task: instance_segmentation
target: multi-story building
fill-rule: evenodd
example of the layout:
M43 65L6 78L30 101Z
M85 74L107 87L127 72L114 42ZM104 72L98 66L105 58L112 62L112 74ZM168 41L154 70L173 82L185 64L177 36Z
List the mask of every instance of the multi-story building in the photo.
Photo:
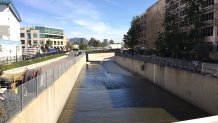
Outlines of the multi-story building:
M17 10L11 0L0 0L0 57L20 56L22 55L21 49L20 38L20 26L21 18Z
M203 41L213 45L214 47L213 52L210 53L210 57L213 58L218 58L217 48L218 44L218 1L216 0L204 0L202 6L201 4L201 8L203 11L203 18L202 16L203 26L201 32L202 33ZM192 23L184 19L187 14L187 9L186 11L187 5L188 5L187 0L173 0L173 3L172 0L166 0L166 4L165 9L167 11L171 10L174 13L172 14L176 14L178 18L178 27L180 31L187 33L189 33ZM169 9L172 8L174 9Z
M137 46L143 47L147 49L151 49L155 48L155 42L158 36L159 32L163 32L164 30L163 26L162 25L164 19L165 5L165 0L158 0L158 1L146 10L143 14L139 16L140 28L141 26L139 42Z
M23 49L32 47L40 47L44 46L49 42L47 41L51 41L52 46L50 47L55 48L56 48L60 50L64 50L66 45L67 39L65 34L64 33L63 29L56 28L50 27L35 26L33 27L27 27L21 28L21 32L20 34L22 47Z
M138 21L140 22L138 22L140 26L140 30L139 35L138 44L135 46L142 49L146 48L146 24L147 20L146 16L146 12L145 12L139 16L139 20Z

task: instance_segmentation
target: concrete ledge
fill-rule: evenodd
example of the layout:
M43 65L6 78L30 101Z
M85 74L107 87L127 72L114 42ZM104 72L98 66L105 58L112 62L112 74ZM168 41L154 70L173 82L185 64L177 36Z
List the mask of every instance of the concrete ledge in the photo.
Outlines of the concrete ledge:
M31 69L43 66L50 63L63 59L67 57L68 56L62 56L57 58L56 58L42 62L41 62L34 64L21 67L9 70L4 71L3 74L5 73L6 74L13 74L22 72L26 69L25 68Z

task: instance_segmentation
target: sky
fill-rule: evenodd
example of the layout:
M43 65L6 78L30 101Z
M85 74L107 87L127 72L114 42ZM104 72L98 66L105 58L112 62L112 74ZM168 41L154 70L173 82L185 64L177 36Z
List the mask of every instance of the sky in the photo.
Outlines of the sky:
M62 28L66 34L68 38L72 38L76 37L80 38L83 37L89 39L93 37L99 40L107 39L111 39L117 42L122 42L123 35L127 32L130 26L130 23L133 17L141 14L146 11L147 8L154 4L158 0L13 0L14 3L22 19L21 27L26 26L36 26L34 25L43 26L47 26L51 27Z

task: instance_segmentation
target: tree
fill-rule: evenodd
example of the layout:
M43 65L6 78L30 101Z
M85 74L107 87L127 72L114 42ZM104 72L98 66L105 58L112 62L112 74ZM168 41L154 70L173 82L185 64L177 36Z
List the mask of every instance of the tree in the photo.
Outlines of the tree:
M109 44L114 44L114 41L111 39L109 42Z
M131 48L132 48L136 45L138 44L139 36L140 30L141 32L139 21L139 17L134 17L131 23L131 26L126 35L124 35L123 40L126 45Z
M95 39L96 38L91 38L89 42L88 43L89 46L98 47L100 47L101 43L100 41Z
M165 17L163 23L163 27L164 25L165 32L159 33L159 35L156 41L156 48L158 52L158 54L162 56L166 56L168 53L168 56L181 58L182 57L188 57L190 52L192 52L197 46L199 49L198 45L202 42L201 39L202 39L201 34L201 30L203 26L202 18L203 12L202 14L203 10L202 11L201 6L203 2L203 0L188 0L190 1L186 1L187 5L184 11L188 12L187 13L182 21L178 18L177 14L173 12L176 8L173 0L170 4L172 5L165 13ZM184 29L184 27L189 27L189 30Z
M73 50L73 45L69 42L67 42L66 47L67 50Z
M49 38L46 42L45 46L46 48L47 49L52 47L53 43Z
M101 47L107 47L109 44L107 40L106 40L101 43Z
M82 43L79 44L79 49L82 50L86 50L87 49L87 45L86 45Z

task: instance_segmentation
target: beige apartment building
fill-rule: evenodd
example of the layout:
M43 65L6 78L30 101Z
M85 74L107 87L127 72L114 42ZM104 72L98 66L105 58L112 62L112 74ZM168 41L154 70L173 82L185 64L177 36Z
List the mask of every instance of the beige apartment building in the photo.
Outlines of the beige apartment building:
M33 48L45 46L46 43L49 39L52 43L52 47L50 48L56 48L61 50L65 50L65 47L67 42L66 35L64 33L63 29L55 28L51 27L47 27L35 26L33 27L27 27L21 28L20 35L22 47L23 49L28 48Z
M218 0L204 0L204 1L201 7L204 11L202 19L204 24L204 26L201 31L201 33L203 37L203 41L213 45L213 50L214 51L210 52L210 57L213 58L218 58L217 48L218 44ZM190 29L190 22L184 21L184 18L187 14L186 9L185 9L187 5L187 0L174 0L172 5L171 1L173 0L166 0L166 3L165 10L167 10L171 7L177 8L173 10L174 14L178 15L179 22L178 26L181 31L188 33Z
M185 9L187 5L187 0L174 0L173 4L170 2L173 0L159 0L149 8L140 16L139 15L141 22L140 20L141 25L143 25L141 29L145 31L147 33L143 35L142 34L138 44L144 47L145 45L146 49L151 49L155 48L155 42L158 37L158 32L162 32L164 31L164 27L162 25L164 18L165 11L167 11L171 6L175 7L174 12L174 13L178 15L179 21L178 25L183 32L187 31L187 33L189 28L186 21L185 23L183 19L185 17L187 13L186 13ZM202 30L202 36L204 37L203 41L213 44L214 48L213 47L213 52L211 52L209 56L218 58L218 52L217 54L218 46L218 0L204 0L204 3L202 7L205 11L204 12L203 20L204 22L204 26ZM143 17L145 16L146 18Z
M164 19L165 5L165 0L158 0L158 1L146 10L143 14L139 16L140 20L141 34L139 39L139 43L138 46L141 46L147 49L151 49L155 48L155 42L158 36L159 32L163 32L164 30L163 26L162 25Z

